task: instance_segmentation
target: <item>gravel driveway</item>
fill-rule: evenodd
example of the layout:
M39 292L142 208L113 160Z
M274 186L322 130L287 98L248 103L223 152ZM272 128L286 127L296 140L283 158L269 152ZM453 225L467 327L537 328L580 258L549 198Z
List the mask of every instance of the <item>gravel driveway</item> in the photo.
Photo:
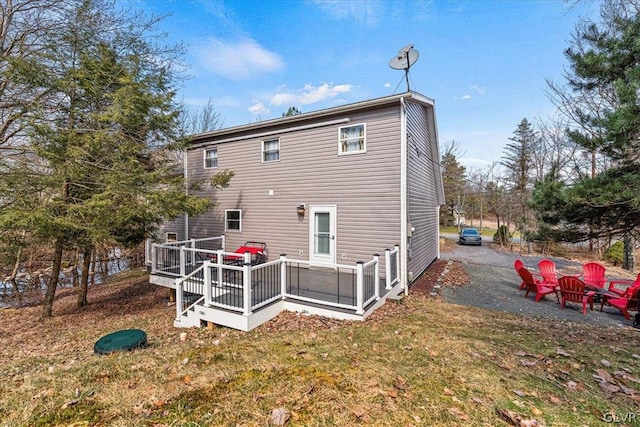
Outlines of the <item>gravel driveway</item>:
M631 320L626 320L619 310L605 305L604 311L600 313L600 304L594 304L594 311L587 309L586 315L581 314L581 304L569 303L562 310L554 295L548 295L543 299L536 303L531 293L528 298L524 297L525 292L518 289L521 280L514 270L513 264L516 258L522 259L526 268L537 269L537 264L544 256L525 256L495 249L497 245L484 239L482 246L461 246L456 243L454 251L441 252L442 259L455 259L461 261L472 282L468 286L441 287L440 295L446 302L509 312L530 316L556 318L607 326L632 325ZM561 259L546 257L553 260L560 270L569 267L580 270L581 264ZM457 239L457 235L442 234L442 238Z

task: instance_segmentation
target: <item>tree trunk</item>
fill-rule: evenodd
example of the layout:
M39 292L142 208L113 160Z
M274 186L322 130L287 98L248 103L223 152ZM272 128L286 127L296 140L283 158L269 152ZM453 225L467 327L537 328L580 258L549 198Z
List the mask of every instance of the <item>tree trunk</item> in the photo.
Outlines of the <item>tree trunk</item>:
M635 265L635 261L634 252L635 242L632 236L628 232L624 237L624 243L623 268L629 271L634 271Z
M64 245L64 240L62 237L58 237L55 242L55 249L53 262L51 275L49 279L43 305L42 318L48 318L52 316L52 308L61 268Z
M92 250L90 245L84 248L83 254L82 273L80 281L80 285L78 294L77 305L80 309L88 304L87 296L88 290L88 286L89 270L91 262L91 258Z
M91 259L91 285L95 284L96 267L97 259L97 250L93 250L92 252Z
M21 255L22 255L22 248L19 248L16 256L16 260L12 271L10 276L7 281L10 281L12 284L14 292L18 299L18 303L21 307L22 303L22 295L19 288L16 278L19 271Z

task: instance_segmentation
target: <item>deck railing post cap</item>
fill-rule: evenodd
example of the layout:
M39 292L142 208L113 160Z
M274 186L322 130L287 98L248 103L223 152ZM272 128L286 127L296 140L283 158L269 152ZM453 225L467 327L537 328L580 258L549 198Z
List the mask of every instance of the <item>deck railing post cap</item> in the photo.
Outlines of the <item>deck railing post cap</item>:
M357 264L364 264L364 261L360 261L362 260L358 261L357 260Z
M379 257L380 255L378 253L374 253L373 257L374 256L375 257Z
M281 254L280 253L280 257L285 257L288 255L285 253Z

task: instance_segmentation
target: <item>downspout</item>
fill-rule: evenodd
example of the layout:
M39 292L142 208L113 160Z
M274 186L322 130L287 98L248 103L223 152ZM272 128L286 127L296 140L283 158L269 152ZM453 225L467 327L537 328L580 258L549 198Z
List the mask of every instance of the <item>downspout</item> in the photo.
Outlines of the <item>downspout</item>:
M441 259L440 248L440 231L439 222L441 205L437 205L436 208L436 217L438 220L438 224L436 236L437 254L437 259Z
M183 171L185 183L185 194L188 195L188 190L189 186L188 179L188 168L187 170L188 163L187 159L188 155L188 149L185 149L183 160ZM185 215L184 228L185 226L184 235L184 240L189 240L189 214L185 212L184 217Z
M400 149L401 153L400 160L400 208L401 228L400 255L401 259L400 268L400 280L401 284L404 288L404 294L408 296L408 287L407 274L408 262L407 258L408 254L407 235L408 212L407 207L407 137L406 108L404 97L400 97L400 101L401 107L400 111L401 129L401 144Z

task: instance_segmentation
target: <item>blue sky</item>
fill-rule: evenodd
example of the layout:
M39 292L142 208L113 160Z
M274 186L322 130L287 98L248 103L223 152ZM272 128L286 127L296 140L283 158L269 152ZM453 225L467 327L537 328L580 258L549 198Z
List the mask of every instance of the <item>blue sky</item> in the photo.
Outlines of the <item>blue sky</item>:
M530 121L551 116L555 109L546 96L546 79L563 82L563 73L567 63L563 53L580 17L597 18L598 4L586 1L571 8L566 2L512 0L494 1L312 1L119 0L148 13L167 16L159 25L168 34L168 42L184 42L187 46L185 61L189 78L180 90L179 98L190 107L198 108L211 99L226 127L279 117L292 105L306 112L406 91L404 72L389 68L389 60L404 46L412 43L421 55L410 71L411 88L435 100L440 145L455 140L462 148L464 165L478 168L500 159L503 149L523 117Z

